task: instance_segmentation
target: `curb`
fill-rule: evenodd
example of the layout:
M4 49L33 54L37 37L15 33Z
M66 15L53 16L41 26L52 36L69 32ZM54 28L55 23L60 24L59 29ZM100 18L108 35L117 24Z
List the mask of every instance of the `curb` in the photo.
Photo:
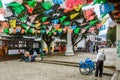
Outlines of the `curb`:
M119 71L115 71L111 79L112 80L118 80L119 74L120 74Z
M55 62L53 61L58 62L63 62L68 63L68 62L69 61L64 61L54 60L50 60L46 59L42 61L51 61ZM104 68L115 69L115 66L108 66L104 65ZM40 62L41 60L40 56L39 58L38 56L36 59L35 57L35 62ZM78 64L80 63L78 62L69 62L69 63Z
M41 58L36 58L35 61L36 62L46 63L51 64L63 65L68 66L79 67L78 63L79 64L80 63L75 62L71 62L63 61L49 60L46 60L46 59L42 61L41 62ZM104 68L115 69L113 66L104 66ZM113 74L108 73L104 72L103 74L109 76L113 76Z

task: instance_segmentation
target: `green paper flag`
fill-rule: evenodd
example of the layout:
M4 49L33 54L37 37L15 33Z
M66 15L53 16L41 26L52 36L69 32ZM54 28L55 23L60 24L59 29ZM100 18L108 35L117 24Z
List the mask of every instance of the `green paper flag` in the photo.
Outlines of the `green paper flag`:
M88 29L92 26L86 26L85 29Z
M99 4L103 4L107 2L107 0L94 0L93 3L93 5L98 3Z
M61 23L67 18L67 16L63 16L59 19Z
M24 6L16 2L10 2L12 3L8 4L8 7L10 7L14 13L14 14L18 15L19 14L25 9Z
M40 27L43 29L45 29L48 28L44 25Z
M97 25L95 24L99 21L97 20L93 20L89 22L89 25L92 26Z
M1 0L0 1L0 8L2 8L3 7L2 2Z
M100 4L103 4L107 2L107 0L100 0Z
M94 0L93 3L94 4L100 3L101 0Z
M27 29L27 25L26 24L22 24L21 26L26 29Z
M45 22L47 19L47 17L42 17L41 21L42 19L42 22Z
M29 29L28 28L27 33L32 33L32 31L33 30Z
M50 37L52 34L51 30L48 34Z
M61 27L60 29L58 29L59 32L63 32L62 31Z
M26 28L25 33L28 33L30 31L27 29Z
M8 34L9 33L9 29L8 28L4 28L4 33Z
M108 14L103 14L102 13L101 18L103 18Z
M52 4L48 1L44 2L41 2L43 8L47 10L49 10L52 6Z
M36 0L31 0L33 1L29 1L27 2L30 7L35 7L36 2L34 1Z
M52 33L56 32L55 28L54 30L53 28Z
M76 28L74 31L75 34L79 34L80 28Z
M25 16L19 19L23 22L25 22L27 20L27 16Z
M70 25L70 21L65 21L67 22L64 22L65 27L66 26Z

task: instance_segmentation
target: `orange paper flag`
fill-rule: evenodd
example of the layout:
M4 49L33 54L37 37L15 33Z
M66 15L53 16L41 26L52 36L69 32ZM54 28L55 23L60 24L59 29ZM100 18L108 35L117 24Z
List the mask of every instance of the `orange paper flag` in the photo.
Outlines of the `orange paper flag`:
M58 25L55 25L55 29L58 30L59 30L60 26L60 24L56 24Z
M21 30L22 35L25 31L24 29L21 29Z
M13 33L15 34L16 32L16 28L15 28Z

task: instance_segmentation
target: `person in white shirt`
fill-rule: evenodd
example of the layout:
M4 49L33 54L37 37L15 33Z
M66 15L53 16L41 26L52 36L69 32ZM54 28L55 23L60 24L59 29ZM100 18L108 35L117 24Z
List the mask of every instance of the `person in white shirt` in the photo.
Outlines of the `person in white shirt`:
M98 73L101 78L102 76L103 70L103 66L104 62L106 59L106 55L104 53L104 49L103 51L98 53L96 59L96 67L95 76L98 77Z

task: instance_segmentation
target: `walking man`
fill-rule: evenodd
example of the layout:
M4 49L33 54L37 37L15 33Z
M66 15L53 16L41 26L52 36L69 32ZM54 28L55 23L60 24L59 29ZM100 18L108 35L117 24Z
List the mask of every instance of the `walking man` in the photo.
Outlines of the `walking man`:
M95 50L98 55L99 46L97 45L96 44L95 49Z
M96 63L96 68L95 75L97 78L99 74L99 77L102 77L103 69L104 62L106 59L106 55L104 53L104 49L102 52L97 54Z

